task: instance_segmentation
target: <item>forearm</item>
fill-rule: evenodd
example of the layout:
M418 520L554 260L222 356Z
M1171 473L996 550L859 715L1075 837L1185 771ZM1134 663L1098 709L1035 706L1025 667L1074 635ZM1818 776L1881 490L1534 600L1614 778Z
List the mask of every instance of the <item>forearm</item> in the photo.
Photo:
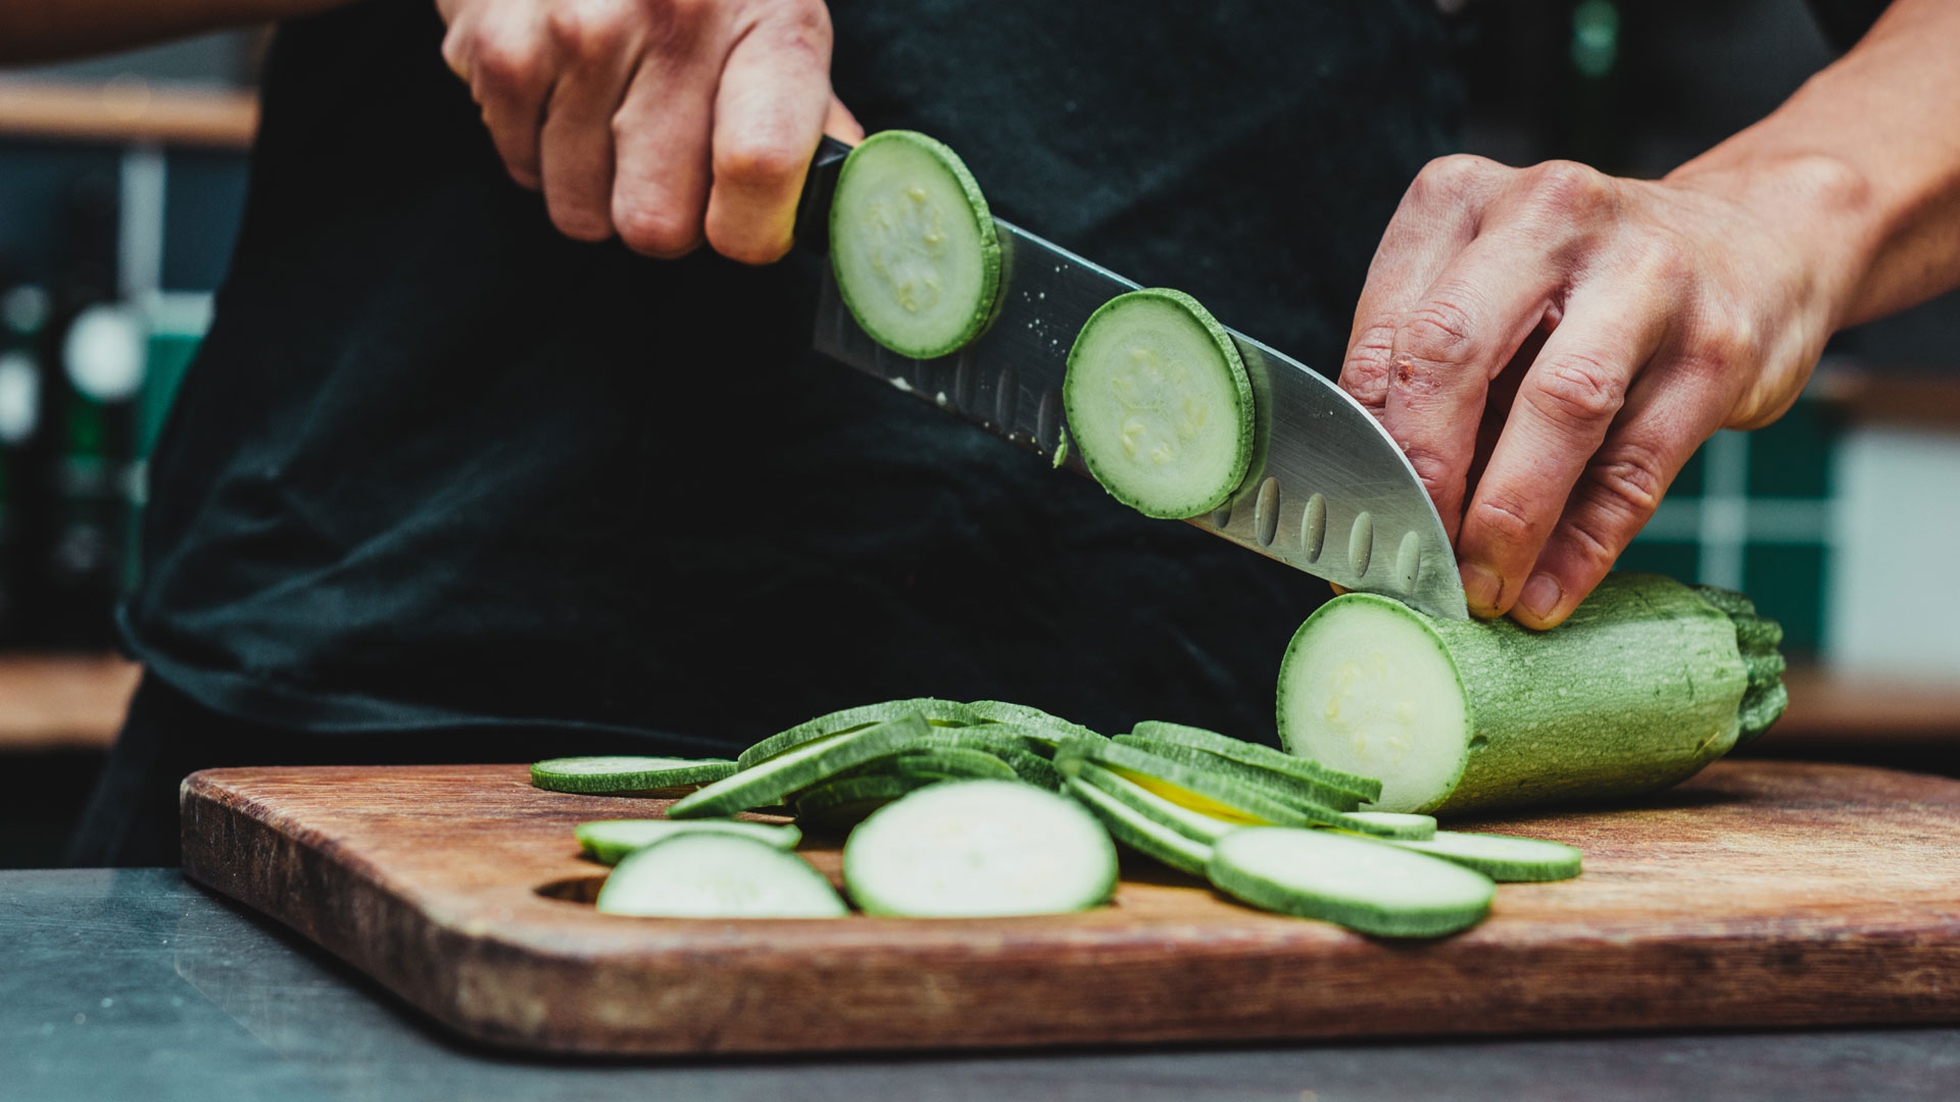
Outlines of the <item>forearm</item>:
M1866 38L1846 56L1810 80L1775 113L1672 173L1669 181L1721 190L1750 202L1770 205L1784 215L1791 235L1803 235L1834 329L1854 325L1900 310L1960 285L1960 64L1960 5L1947 0L1896 0Z
M337 6L347 0L7 0L0 4L0 65L43 62L98 52L130 48L189 34L304 15Z

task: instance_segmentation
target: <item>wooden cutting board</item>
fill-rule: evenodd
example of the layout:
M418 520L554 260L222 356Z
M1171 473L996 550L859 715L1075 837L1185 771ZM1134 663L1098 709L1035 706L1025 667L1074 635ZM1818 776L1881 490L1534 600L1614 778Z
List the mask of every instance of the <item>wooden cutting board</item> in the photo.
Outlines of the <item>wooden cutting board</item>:
M523 765L224 769L193 774L181 792L185 874L284 922L456 1030L491 1044L531 1050L597 1053L683 1053L951 1048L1430 1034L1960 1021L1960 781L1851 766L1728 762L1637 808L1491 820L1479 826L1566 841L1585 850L1585 874L1574 882L1502 885L1490 920L1456 937L1417 943L1368 939L1327 924L1260 913L1225 900L1198 882L1141 862L1128 866L1114 905L1088 914L980 920L676 920L601 916L588 904L606 870L580 858L571 830L581 820L657 814L668 801L564 795L532 789ZM837 881L838 851L806 841L805 857Z

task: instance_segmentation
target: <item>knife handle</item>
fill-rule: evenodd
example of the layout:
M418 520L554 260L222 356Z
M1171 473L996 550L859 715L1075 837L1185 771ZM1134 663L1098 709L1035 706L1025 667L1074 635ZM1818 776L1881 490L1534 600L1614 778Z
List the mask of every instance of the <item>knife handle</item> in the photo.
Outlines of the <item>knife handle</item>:
M828 235L828 215L842 163L853 147L826 135L822 138L811 163L799 201L794 226L794 243L817 256L827 255Z

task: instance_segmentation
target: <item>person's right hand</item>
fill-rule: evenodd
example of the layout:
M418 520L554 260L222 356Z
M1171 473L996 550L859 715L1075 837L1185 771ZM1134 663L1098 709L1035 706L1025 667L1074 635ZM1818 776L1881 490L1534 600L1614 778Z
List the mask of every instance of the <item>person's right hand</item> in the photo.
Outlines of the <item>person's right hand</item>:
M436 0L449 29L442 50L449 67L468 83L508 171L519 184L542 192L553 225L572 238L597 242L615 234L636 251L666 259L685 255L704 242L726 257L752 264L772 263L790 248L795 210L808 165L823 132L854 143L863 133L829 88L831 28L824 0Z

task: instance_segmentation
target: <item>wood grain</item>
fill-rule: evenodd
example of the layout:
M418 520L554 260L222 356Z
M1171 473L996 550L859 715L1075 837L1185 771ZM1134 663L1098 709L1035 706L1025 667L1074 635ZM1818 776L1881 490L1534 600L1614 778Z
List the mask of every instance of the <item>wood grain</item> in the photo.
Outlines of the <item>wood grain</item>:
M497 1045L544 1051L641 1054L998 1047L1389 1035L1960 1021L1960 781L1851 766L1720 762L1691 782L1637 808L1486 821L1478 826L1552 838L1583 847L1587 872L1575 882L1502 886L1490 920L1455 937L1424 943L1377 941L1321 923L1258 913L1226 901L1195 881L1141 864L1128 870L1114 905L1088 914L981 920L672 920L602 916L584 903L605 871L579 858L570 830L579 821L656 812L668 801L565 795L530 788L524 766L235 768L193 774L182 788L185 875L278 918L463 1034ZM805 857L836 880L836 848L806 842Z

